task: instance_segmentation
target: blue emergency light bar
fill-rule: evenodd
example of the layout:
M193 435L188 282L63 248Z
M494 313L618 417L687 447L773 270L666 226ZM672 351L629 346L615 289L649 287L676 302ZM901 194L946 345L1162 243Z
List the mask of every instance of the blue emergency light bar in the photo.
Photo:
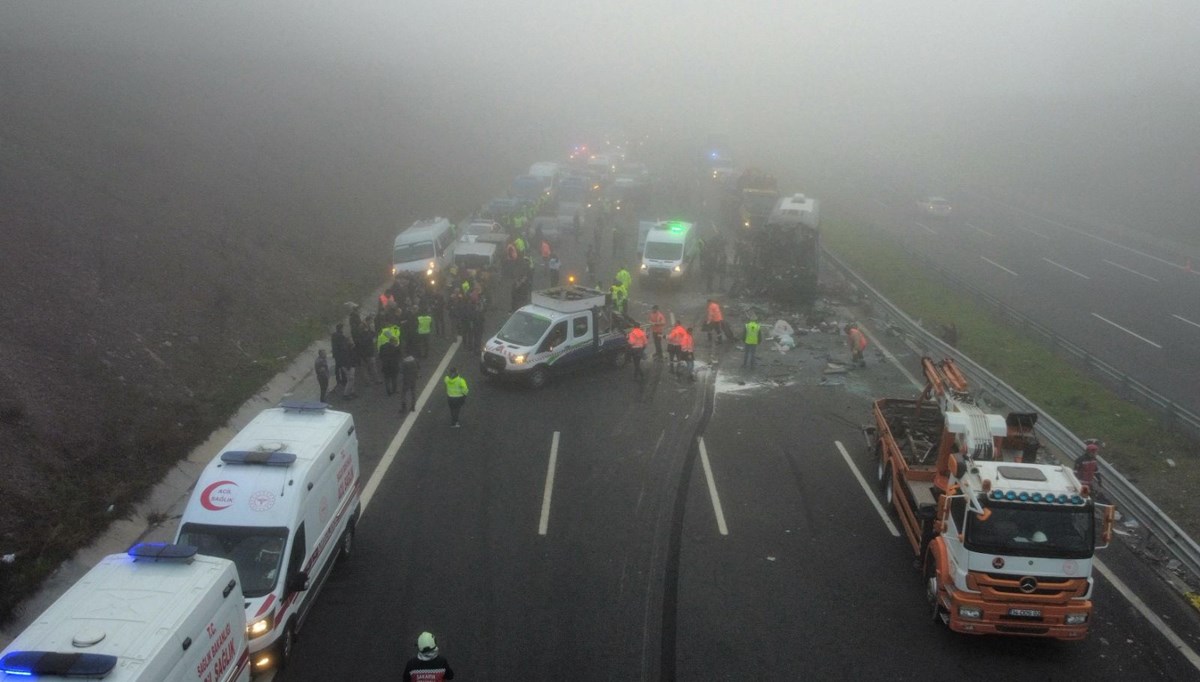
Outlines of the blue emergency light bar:
M228 451L221 454L221 459L223 463L232 464L277 466L289 466L294 463L297 458L296 454L283 452L241 451Z
M128 549L127 555L133 559L171 560L189 560L197 554L199 548L189 545L179 545L162 542L145 542L135 544Z
M990 495L991 499L997 501L1013 501L1071 505L1081 505L1085 503L1085 499L1079 495L1072 495L1060 494L1056 496L1052 493L1043 494L1038 492L1031 493L1024 491L1019 492L1014 490L1003 491L998 489L992 491Z
M63 653L43 651L13 651L0 658L0 673L17 676L55 676L73 678L103 679L116 667L118 660L116 656L97 654Z

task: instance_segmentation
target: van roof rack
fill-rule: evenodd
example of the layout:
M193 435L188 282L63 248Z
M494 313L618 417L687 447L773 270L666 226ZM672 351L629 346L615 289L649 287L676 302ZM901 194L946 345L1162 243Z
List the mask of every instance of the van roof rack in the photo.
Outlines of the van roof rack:
M296 454L278 451L226 451L221 454L221 461L230 464L261 465L269 466L289 466L295 462L297 458Z
M288 410L306 412L324 412L329 406L329 404L318 401L292 400L284 400L279 403L279 407Z
M132 545L127 551L127 555L134 559L150 559L155 561L166 560L191 560L197 553L199 548L189 545L179 545L163 542L143 542Z

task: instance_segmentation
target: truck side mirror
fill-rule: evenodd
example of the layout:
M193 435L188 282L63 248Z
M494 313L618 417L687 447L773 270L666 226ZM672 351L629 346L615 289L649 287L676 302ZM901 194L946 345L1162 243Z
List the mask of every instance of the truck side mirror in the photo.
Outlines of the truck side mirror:
M297 571L288 577L285 587L288 593L302 592L308 589L309 577L305 571Z

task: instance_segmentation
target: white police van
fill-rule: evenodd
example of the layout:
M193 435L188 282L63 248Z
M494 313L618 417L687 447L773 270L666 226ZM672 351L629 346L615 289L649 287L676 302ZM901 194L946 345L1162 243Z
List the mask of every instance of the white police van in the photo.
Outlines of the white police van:
M327 409L324 403L284 402L278 407L264 410L233 438L203 471L183 514L176 542L198 547L200 553L230 559L236 564L245 596L245 624L254 672L286 665L298 631L337 558L351 554L356 523L361 510L360 497L361 488L357 438L352 415Z
M234 564L228 560L196 554L196 548L154 543L134 545L127 553L106 556L49 607L0 654L0 680L62 680L84 678L118 682L247 682L251 677L243 610L243 595Z
M627 357L629 346L625 331L628 320L613 311L607 295L599 290L572 285L534 292L530 303L514 312L497 333L487 341L481 355L481 372L487 377L525 380L536 389L544 386L552 375L597 360L606 360L616 365L622 364Z

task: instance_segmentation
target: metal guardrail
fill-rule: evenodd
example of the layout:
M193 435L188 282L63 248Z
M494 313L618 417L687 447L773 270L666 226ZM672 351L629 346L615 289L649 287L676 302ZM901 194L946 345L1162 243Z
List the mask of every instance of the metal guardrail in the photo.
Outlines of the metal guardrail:
M914 258L922 262L924 268L938 274L957 289L968 291L975 297L985 302L1002 315L1020 324L1025 330L1035 333L1049 343L1055 351L1063 351L1080 361L1088 370L1098 372L1141 404L1159 413L1168 426L1186 431L1193 438L1200 438L1200 416L1182 407L1126 373L1095 357L1092 353L1072 342L1065 339L986 292L946 271L926 256L909 249L904 249Z
M1083 452L1085 445L1083 441L1039 407L968 357L927 330L891 302L846 264L823 247L823 256L888 314L890 322L928 355L936 357L951 357L969 376L975 393L986 400L988 393L1013 410L1039 413L1038 432L1043 440L1072 461ZM1164 512L1103 458L1099 458L1104 483L1102 493L1113 500L1123 515L1135 519L1195 578L1200 578L1200 546Z

